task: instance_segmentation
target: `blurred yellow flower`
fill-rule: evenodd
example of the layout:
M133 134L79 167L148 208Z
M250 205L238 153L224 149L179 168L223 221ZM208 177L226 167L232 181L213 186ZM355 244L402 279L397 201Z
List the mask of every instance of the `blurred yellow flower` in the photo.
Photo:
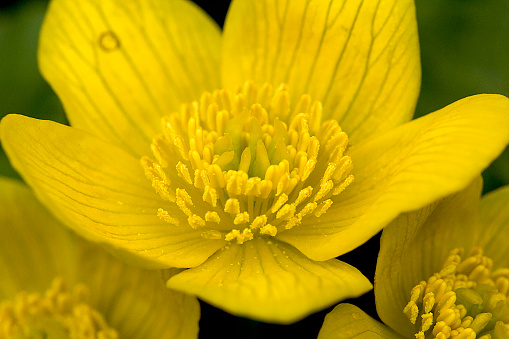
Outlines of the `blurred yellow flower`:
M50 215L36 199L31 191L20 182L0 177L0 267L2 274L0 281L0 338L9 338L186 338L197 337L200 313L197 299L166 288L160 272L130 267L109 255L101 248L79 239Z
M507 241L509 234L509 186L504 187L485 196L479 201L482 183L478 179L463 191L417 211L402 215L384 229L375 277L375 297L378 314L386 326L371 318L355 306L341 303L327 316L318 338L351 338L362 333L370 333L372 338L475 338L490 339L509 338L509 259Z
M40 70L61 99L73 128L11 114L1 122L1 140L13 164L49 209L71 228L92 241L99 242L124 260L149 268L190 268L168 280L168 286L197 296L226 311L264 321L290 323L345 298L358 296L371 288L370 282L356 269L334 258L363 244L399 214L416 209L463 188L503 150L509 139L509 101L503 96L483 95L466 98L423 118L410 122L418 94L420 79L419 49L413 1L384 0L379 2L238 0L232 2L223 33L201 10L188 1L146 0L69 1L55 0L50 4L41 33L39 55Z

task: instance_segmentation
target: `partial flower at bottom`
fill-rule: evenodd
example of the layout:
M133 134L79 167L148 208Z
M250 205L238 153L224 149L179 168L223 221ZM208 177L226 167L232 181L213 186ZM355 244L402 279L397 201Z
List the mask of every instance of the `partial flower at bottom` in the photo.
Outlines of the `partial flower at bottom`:
M355 306L341 303L327 316L318 338L353 338L365 333L374 338L465 339L509 339L509 247L506 242L509 237L509 187L504 187L483 197L479 203L481 180L477 180L464 191L412 213L402 215L384 229L375 278L375 296L378 314L386 326L371 318Z
M336 258L368 240L401 213L415 210L466 187L509 143L509 99L498 95L480 95L466 98L410 123L419 91L420 65L415 7L412 0L350 1L309 1L233 0L222 32L196 5L184 0L86 0L80 1L52 0L42 27L38 58L41 71L61 99L72 127L15 115L5 117L0 124L1 142L13 165L46 206L68 226L89 240L100 243L126 262L149 268L186 268L168 280L168 287L197 296L229 313L269 322L290 323L347 298L359 296L373 287L359 271Z
M128 338L196 338L198 334L199 306L196 298L166 289L161 271L149 271L125 265L96 245L89 244L78 238L51 216L38 202L30 190L19 182L0 177L0 267L2 274L0 281L0 338L64 338L75 339L100 338L105 339Z

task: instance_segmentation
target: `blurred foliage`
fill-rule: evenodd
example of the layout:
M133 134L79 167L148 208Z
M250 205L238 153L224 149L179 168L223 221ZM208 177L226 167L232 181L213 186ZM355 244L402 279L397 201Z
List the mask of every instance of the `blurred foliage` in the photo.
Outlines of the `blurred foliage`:
M37 67L36 49L38 38L38 34L48 1L32 1L12 5L0 11L0 118L11 113L16 113L38 118L66 122L65 115L57 97L42 78ZM14 177L19 177L9 164L3 149L0 155L0 174Z
M420 39L422 63L422 82L421 93L415 115L420 116L438 109L459 99L470 95L482 93L496 93L509 96L509 1L505 0L417 0L416 5ZM509 148L483 174L485 182L484 191L488 192L509 182Z

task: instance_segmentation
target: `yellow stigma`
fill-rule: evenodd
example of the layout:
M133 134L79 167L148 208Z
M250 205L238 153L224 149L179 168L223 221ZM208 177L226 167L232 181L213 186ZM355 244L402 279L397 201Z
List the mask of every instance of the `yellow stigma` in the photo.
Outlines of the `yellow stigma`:
M63 279L56 278L49 289L42 295L35 293L31 294L20 292L13 301L5 301L0 304L0 338L50 338L91 339L95 338L108 339L118 339L118 333L108 325L101 314L89 306L86 300L89 293L87 288L83 285L76 285L72 293L66 289Z
M481 339L509 338L509 268L502 268L492 271L493 262L490 258L483 256L481 248L474 248L466 259L462 259L463 249L454 249L445 261L442 270L431 277L426 281L422 281L411 290L410 301L403 310L412 324L417 325L416 339L433 338Z
M333 196L340 194L353 180L351 158L346 154L348 150L348 137L335 120L322 122L322 104L318 101L312 101L309 95L303 95L293 109L290 105L290 95L285 84L274 90L271 85L265 84L258 88L250 81L235 92L216 90L211 93L205 92L198 101L182 106L181 112L162 118L163 133L154 137L151 147L155 161L146 156L141 159L146 175L150 179L155 190L164 201L157 213L161 219L177 227L189 227L202 230L202 236L207 239L223 239L241 244L258 236L273 236L299 225L304 218L320 217L333 203Z

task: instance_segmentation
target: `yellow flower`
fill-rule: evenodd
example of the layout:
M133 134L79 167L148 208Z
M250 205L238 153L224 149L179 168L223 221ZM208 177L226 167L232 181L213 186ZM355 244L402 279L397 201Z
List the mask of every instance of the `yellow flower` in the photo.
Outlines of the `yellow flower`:
M232 3L223 32L198 8L188 1L148 0L91 0L75 2L56 0L50 4L41 33L39 55L40 69L61 99L73 128L11 114L1 121L1 139L11 161L45 205L67 225L88 239L100 243L124 260L149 268L190 268L168 280L168 286L194 295L233 314L274 322L289 323L343 299L358 296L371 288L369 281L354 268L334 258L359 246L401 213L414 210L463 188L505 148L509 138L509 101L503 96L483 95L466 98L427 116L409 123L416 102L420 80L419 49L413 1L300 1L237 0Z
M356 306L341 303L327 316L318 338L352 338L363 333L370 333L372 338L461 338L504 339L509 337L509 248L506 243L509 238L509 186L503 187L479 199L482 185L482 180L476 180L463 191L432 204L420 210L401 215L385 228L382 234L381 245L375 276L375 296L378 315L386 326L371 318Z
M22 184L11 179L0 178L0 270L2 274L0 281L0 338L180 338L197 337L200 312L196 298L167 289L159 272L130 267L111 256L98 246L87 243L73 234L50 215L36 199L31 191Z

